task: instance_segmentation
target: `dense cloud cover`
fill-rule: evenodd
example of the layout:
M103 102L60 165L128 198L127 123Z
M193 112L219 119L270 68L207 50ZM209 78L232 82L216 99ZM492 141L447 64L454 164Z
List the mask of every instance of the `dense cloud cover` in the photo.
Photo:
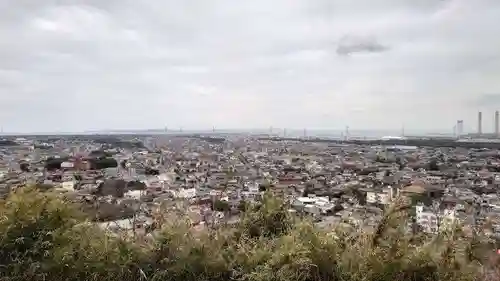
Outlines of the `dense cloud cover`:
M351 128L398 128L404 123L407 129L426 129L451 128L456 119L465 119L465 130L474 130L477 110L483 110L485 131L492 127L493 111L500 108L500 24L500 0L263 0L243 1L221 0L65 0L17 0L0 2L0 119L5 131L75 131L102 129L181 127L188 128L257 128L276 127L341 128L348 124Z

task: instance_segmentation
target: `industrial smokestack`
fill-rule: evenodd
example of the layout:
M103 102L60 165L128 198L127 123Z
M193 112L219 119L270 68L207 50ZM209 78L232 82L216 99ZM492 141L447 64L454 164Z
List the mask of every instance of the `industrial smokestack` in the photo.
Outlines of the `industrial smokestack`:
M478 135L482 135L482 112L478 112L478 128L477 126L478 132L477 130Z
M455 129L456 127L456 134L457 138L460 138L463 134L463 120L457 120L457 123Z

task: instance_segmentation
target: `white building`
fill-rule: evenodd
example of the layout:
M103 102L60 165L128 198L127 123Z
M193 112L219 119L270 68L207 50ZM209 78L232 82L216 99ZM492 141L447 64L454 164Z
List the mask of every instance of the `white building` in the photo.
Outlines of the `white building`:
M379 204L386 205L390 203L393 198L397 197L397 191L392 187L387 187L389 188L385 188L381 191L368 191L366 195L366 199L367 203L375 204Z
M314 215L324 214L333 209L334 205L330 201L328 197L321 197L298 197L292 202L292 206L296 209L302 210L307 213Z
M183 188L180 188L178 192L176 193L176 197L178 198L191 199L196 197L196 188L191 188L187 189Z
M421 227L424 232L429 233L437 233L438 231L439 226L438 221L438 216L433 212L428 209L424 208L426 207L422 205L417 205L416 207L415 205L416 215L416 223Z
M416 223L421 227L424 232L429 233L437 233L451 226L455 223L457 216L455 209L445 209L441 211L435 212L429 208L422 205L415 206L416 214Z
M65 161L61 163L61 168L72 168L74 167L74 163L73 162Z
M138 201L143 195L144 197L145 191L143 190L131 190L127 192L124 195L125 198L137 199Z
M259 194L259 184L255 182L256 183L250 184L248 186L248 192L251 194L255 194L255 195Z
M68 191L74 191L74 189L75 183L72 181L64 181L66 182L62 182L61 187L63 189L64 189Z

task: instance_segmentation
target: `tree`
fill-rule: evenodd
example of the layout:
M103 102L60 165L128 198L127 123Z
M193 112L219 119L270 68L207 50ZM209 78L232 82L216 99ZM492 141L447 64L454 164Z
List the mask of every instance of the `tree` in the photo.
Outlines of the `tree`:
M80 174L74 174L74 179L77 181L82 181L83 180L83 176Z
M265 183L263 184L259 184L259 192L261 192L269 190L270 184Z
M438 171L439 169L438 163L437 160L438 159L432 158L429 163L429 170L434 171Z
M231 210L231 208L228 202L227 201L219 200L215 200L212 205L214 211L225 212L227 212Z
M45 169L50 171L52 170L56 170L61 169L61 163L67 160L67 158L57 158L49 157L45 162Z
M30 171L30 167L29 163L23 162L21 163L20 164L20 170L24 172L28 172Z
M311 194L314 194L314 189L309 185L307 185L304 190L303 194L301 195L304 197L308 197L310 193Z
M289 232L293 225L293 221L288 211L288 206L282 201L273 197L273 196L270 192L266 192L263 197L261 204L253 208L246 212L241 220L240 226L245 233L251 237L257 237L262 236L273 237L285 234L285 233Z
M34 187L40 191L44 192L47 191L48 191L54 188L54 185L50 184L38 183L40 184L36 184Z
M97 276L103 280L111 280L105 276L115 276L116 280L127 280L128 276L137 276L133 280L140 280L137 270L118 264L131 259L127 257L133 256L134 261L138 263L137 255L132 250L134 246L121 239L111 238L99 228L86 222L86 216L75 206L54 193L42 193L32 186L19 189L9 195L8 199L0 203L0 232L3 236L0 240L0 279L11 280L91 280Z
M77 223L78 218L83 218L69 206L64 204L61 200L56 199L53 195L38 193L35 188L21 188L9 196L8 200L9 204L4 205L0 207L3 218L0 224L0 231L3 235L3 239L0 243L0 264L2 264L2 272L21 272L29 270L35 260L42 260L44 254L52 252L59 246L57 243L62 241L60 236L65 234L64 232Z
M159 170L149 167L146 167L145 170L145 174L148 175L159 175Z
M242 201L241 199L238 206L238 210L241 212L246 212L248 208L249 203L242 199Z
M103 169L110 168L114 168L118 166L118 165L117 161L113 158L98 158L96 159L92 159L89 161L91 165L92 169L98 170Z
M396 162L399 166L399 170L401 170L405 168L406 166L406 164L403 158L401 157L397 157L396 160Z
M355 197L358 201L360 205L364 205L363 206L367 204L366 199L366 194L360 190L359 189L358 187L350 187L349 190L350 194Z

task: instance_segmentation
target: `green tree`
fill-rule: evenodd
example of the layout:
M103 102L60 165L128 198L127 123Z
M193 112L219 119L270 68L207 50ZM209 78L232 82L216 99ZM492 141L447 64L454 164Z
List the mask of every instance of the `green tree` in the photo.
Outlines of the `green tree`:
M132 250L133 244L125 244L120 241L107 236L99 229L86 222L86 217L71 203L65 201L58 195L51 193L41 193L32 187L26 187L11 193L7 199L0 203L0 231L1 235L0 244L0 279L11 280L88 280L94 278L122 278L128 275L139 277L136 271L131 271L124 265L137 259L140 252Z
M293 221L288 211L288 206L282 201L274 197L270 192L266 192L263 197L262 203L244 214L241 226L243 227L243 231L251 237L266 236L273 236L282 235L288 232L292 228Z
M228 202L227 201L219 200L215 200L213 203L213 210L223 212L227 212L231 210L231 208Z
M433 158L434 159L431 159L428 166L429 166L429 170L434 171L438 171L439 169L439 167L437 159Z
M242 201L241 199L238 205L238 210L241 212L246 212L249 207L249 203L242 199Z

